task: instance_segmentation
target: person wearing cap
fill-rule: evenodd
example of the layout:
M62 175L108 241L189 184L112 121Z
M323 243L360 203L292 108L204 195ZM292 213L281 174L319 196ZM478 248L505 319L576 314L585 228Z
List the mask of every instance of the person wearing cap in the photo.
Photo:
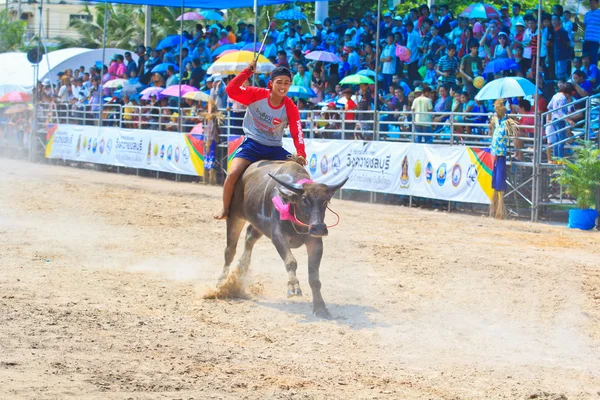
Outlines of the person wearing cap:
M325 42L324 41L327 34L327 30L326 29L325 30L322 22L323 21L317 20L314 25L315 29L315 35L319 41L319 43Z
M227 30L223 29L221 29L219 33L219 38L218 42L219 46L220 46L228 44L232 44L231 43L228 38L227 39L228 34Z
M513 58L513 55L509 45L508 44L508 35L504 32L500 32L498 35L498 43L495 47L491 56L490 59L494 60L506 58Z
M268 84L268 89L253 87L242 87L243 83L251 77L256 68L256 61L251 61L248 66L228 84L226 90L229 97L247 106L242 127L245 134L245 139L235 152L223 188L223 209L213 217L220 220L227 218L235 184L250 164L260 160L286 160L292 155L282 147L282 138L288 125L297 153L297 162L301 165L306 165L306 157L304 139L298 108L287 95L291 82L291 73L286 67L276 67L271 73L271 78Z
M516 32L515 34L511 34L512 44L511 42L511 47L513 47L517 45L523 46L524 37L525 31L526 30L525 23L520 21L516 23Z
M411 110L415 113L414 118L414 125L416 133L430 133L431 129L432 115L430 114L434 108L431 100L427 95L430 89L427 86L424 90L420 87L416 87L414 91L415 98L412 104ZM433 136L415 135L415 143L433 143Z
M517 23L521 23L524 28L525 24L523 18L520 14L521 10L521 5L518 3L513 3L512 7L512 11L513 15L510 20L511 21L510 32L510 33L513 38L517 33L517 28L516 30Z

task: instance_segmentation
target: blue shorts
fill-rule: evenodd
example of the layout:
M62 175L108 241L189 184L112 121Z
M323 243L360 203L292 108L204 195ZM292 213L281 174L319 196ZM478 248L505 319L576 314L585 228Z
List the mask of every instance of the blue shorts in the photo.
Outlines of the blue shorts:
M267 146L259 143L247 137L246 137L234 154L234 158L242 158L248 160L252 163L261 160L286 160L291 154L281 146Z

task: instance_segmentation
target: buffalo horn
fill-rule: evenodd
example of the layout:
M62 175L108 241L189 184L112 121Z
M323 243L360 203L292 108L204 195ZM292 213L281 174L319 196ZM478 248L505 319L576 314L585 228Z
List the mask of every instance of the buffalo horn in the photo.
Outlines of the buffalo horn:
M346 182L348 181L349 177L348 177L341 182L335 185L328 186L328 191L333 194L334 193L338 190L343 187Z
M283 181L269 173L268 175L279 184L292 191L298 194L302 194L304 191L301 186L302 185L288 183Z

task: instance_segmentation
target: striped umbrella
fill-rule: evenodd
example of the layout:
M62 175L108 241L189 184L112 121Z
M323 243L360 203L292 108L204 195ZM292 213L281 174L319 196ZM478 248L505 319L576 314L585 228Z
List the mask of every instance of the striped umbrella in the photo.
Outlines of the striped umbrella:
M497 8L492 5L481 3L474 3L467 7L460 15L462 17L466 17L470 19L481 19L500 18L500 13Z
M224 75L232 74L236 74L244 70L254 58L254 53L247 51L241 51L228 54L218 59L208 68L207 73L210 74L220 73ZM258 59L257 65L255 73L269 73L276 67L268 59L261 55L260 55Z

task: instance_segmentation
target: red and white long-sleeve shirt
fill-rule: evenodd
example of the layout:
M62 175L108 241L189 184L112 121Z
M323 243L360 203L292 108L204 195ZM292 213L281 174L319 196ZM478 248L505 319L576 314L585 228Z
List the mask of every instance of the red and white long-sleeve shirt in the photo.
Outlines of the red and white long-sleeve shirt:
M275 107L270 102L270 91L264 88L244 87L243 83L252 76L252 71L245 69L240 74L233 78L227 86L226 91L229 97L247 106L243 122L243 129L246 136L255 141L266 146L282 146L282 139L285 127L289 124L291 135L298 155L306 158L303 133L298 109L291 99L286 96L281 106Z

